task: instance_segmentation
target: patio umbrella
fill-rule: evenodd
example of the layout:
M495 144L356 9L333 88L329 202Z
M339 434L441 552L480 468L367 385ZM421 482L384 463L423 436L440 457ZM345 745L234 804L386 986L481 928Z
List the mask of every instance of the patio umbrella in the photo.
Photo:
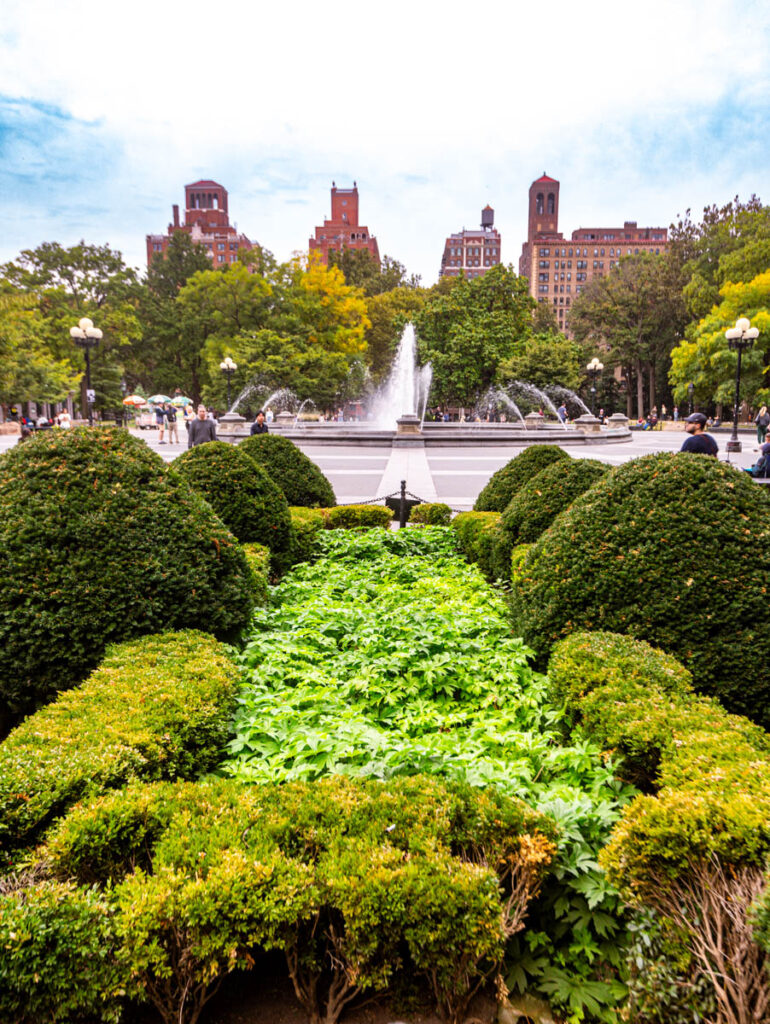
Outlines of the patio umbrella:
M157 394L149 397L147 400L150 403L154 404L158 404L166 402L170 402L171 400L168 396L161 394Z
M176 396L171 400L171 404L176 407L183 407L192 404L192 399L185 396Z
M137 395L130 395L123 399L123 404L129 406L141 407L147 404L147 400L142 396Z

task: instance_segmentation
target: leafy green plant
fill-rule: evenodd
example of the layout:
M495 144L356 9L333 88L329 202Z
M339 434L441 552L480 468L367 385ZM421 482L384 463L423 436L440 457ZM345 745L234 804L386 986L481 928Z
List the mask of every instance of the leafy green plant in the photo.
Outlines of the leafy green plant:
M280 487L241 447L223 442L212 442L191 448L175 459L173 465L174 470L211 505L217 515L240 541L263 544L271 550L273 569L280 572L287 568L291 523L288 505Z
M765 724L770 719L765 667L770 657L770 636L763 620L767 576L770 572L770 520L767 499L745 474L712 458L682 454L657 454L628 462L603 478L575 501L532 546L518 571L511 597L514 625L544 660L555 642L573 631L602 629L652 642L688 665L699 691L717 697L729 709Z
M107 645L136 636L205 624L208 631L224 638L234 637L247 621L253 604L248 570L241 547L205 502L138 439L125 430L44 431L0 458L0 734L7 730L11 715L25 714L83 678L98 664Z
M455 516L450 525L456 536L458 546L468 561L477 564L482 573L491 581L497 578L494 556L497 548L501 516L496 512L463 512Z
M409 519L411 524L420 525L449 526L451 519L452 511L448 505L444 503L437 502L433 503L423 503L415 507L411 511Z
M563 449L555 445L535 444L526 448L494 474L479 494L474 505L474 511L502 513L522 486L548 466L557 461L569 462L570 458Z
M336 505L336 499L330 483L320 470L293 442L276 434L252 435L240 443L239 448L265 470L273 480L283 491L290 506L303 506L328 508Z

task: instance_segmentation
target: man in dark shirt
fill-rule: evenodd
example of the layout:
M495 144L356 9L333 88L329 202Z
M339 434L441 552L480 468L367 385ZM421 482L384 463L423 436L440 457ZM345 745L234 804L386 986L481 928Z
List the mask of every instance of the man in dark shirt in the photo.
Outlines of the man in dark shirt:
M264 413L261 409L257 414L255 422L251 425L250 435L262 434L269 433L267 424L265 421L265 417Z
M207 418L206 408L202 403L198 408L196 418L191 421L189 426L188 447L189 448L211 441L217 441L215 421Z
M685 429L690 436L684 441L680 451L708 455L716 457L718 450L718 445L712 436L704 432L708 420L704 414L695 412L685 419Z

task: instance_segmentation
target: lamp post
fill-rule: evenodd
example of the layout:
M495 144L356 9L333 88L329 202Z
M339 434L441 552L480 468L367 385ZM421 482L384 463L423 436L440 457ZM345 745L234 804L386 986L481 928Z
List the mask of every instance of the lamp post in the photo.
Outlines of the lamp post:
M694 383L690 382L687 387L689 403L688 415L692 415L693 409Z
M95 395L91 387L90 364L90 350L97 345L103 336L102 331L94 326L90 318L85 317L80 319L78 325L70 328L70 334L75 343L80 347L84 349L86 365L86 400L89 426L93 426L93 406Z
M595 357L586 365L586 370L592 382L590 390L592 403L591 412L595 417L596 380L604 368L603 364Z
M739 396L742 353L750 348L759 334L759 329L751 327L749 319L741 316L736 322L735 326L725 331L725 336L728 340L728 345L731 350L737 351L738 355L737 359L733 429L731 437L727 443L726 448L727 452L740 452L743 448L738 436Z
M227 382L227 407L229 413L231 406L231 392L230 387L232 374L237 370L237 364L228 355L220 364L220 370L226 374Z

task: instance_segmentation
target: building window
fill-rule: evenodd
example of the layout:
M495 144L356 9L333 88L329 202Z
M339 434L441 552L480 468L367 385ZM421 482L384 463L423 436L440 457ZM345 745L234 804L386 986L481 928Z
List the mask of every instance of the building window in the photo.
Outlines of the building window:
M536 212L538 215L542 215L544 211L544 197L542 193L538 193L536 199Z
M553 193L549 193L548 198L548 214L553 215L555 211L555 197Z
M539 275L538 280L541 281L548 281L549 279L549 274L546 272L540 272Z
M217 247L218 251L224 251L225 249L225 243L221 242L219 242L218 244L217 242Z
M539 288L539 292L548 292L548 286L546 285L540 285Z
M544 257L546 257L550 255L550 249L548 248L542 248L540 251L540 255Z

